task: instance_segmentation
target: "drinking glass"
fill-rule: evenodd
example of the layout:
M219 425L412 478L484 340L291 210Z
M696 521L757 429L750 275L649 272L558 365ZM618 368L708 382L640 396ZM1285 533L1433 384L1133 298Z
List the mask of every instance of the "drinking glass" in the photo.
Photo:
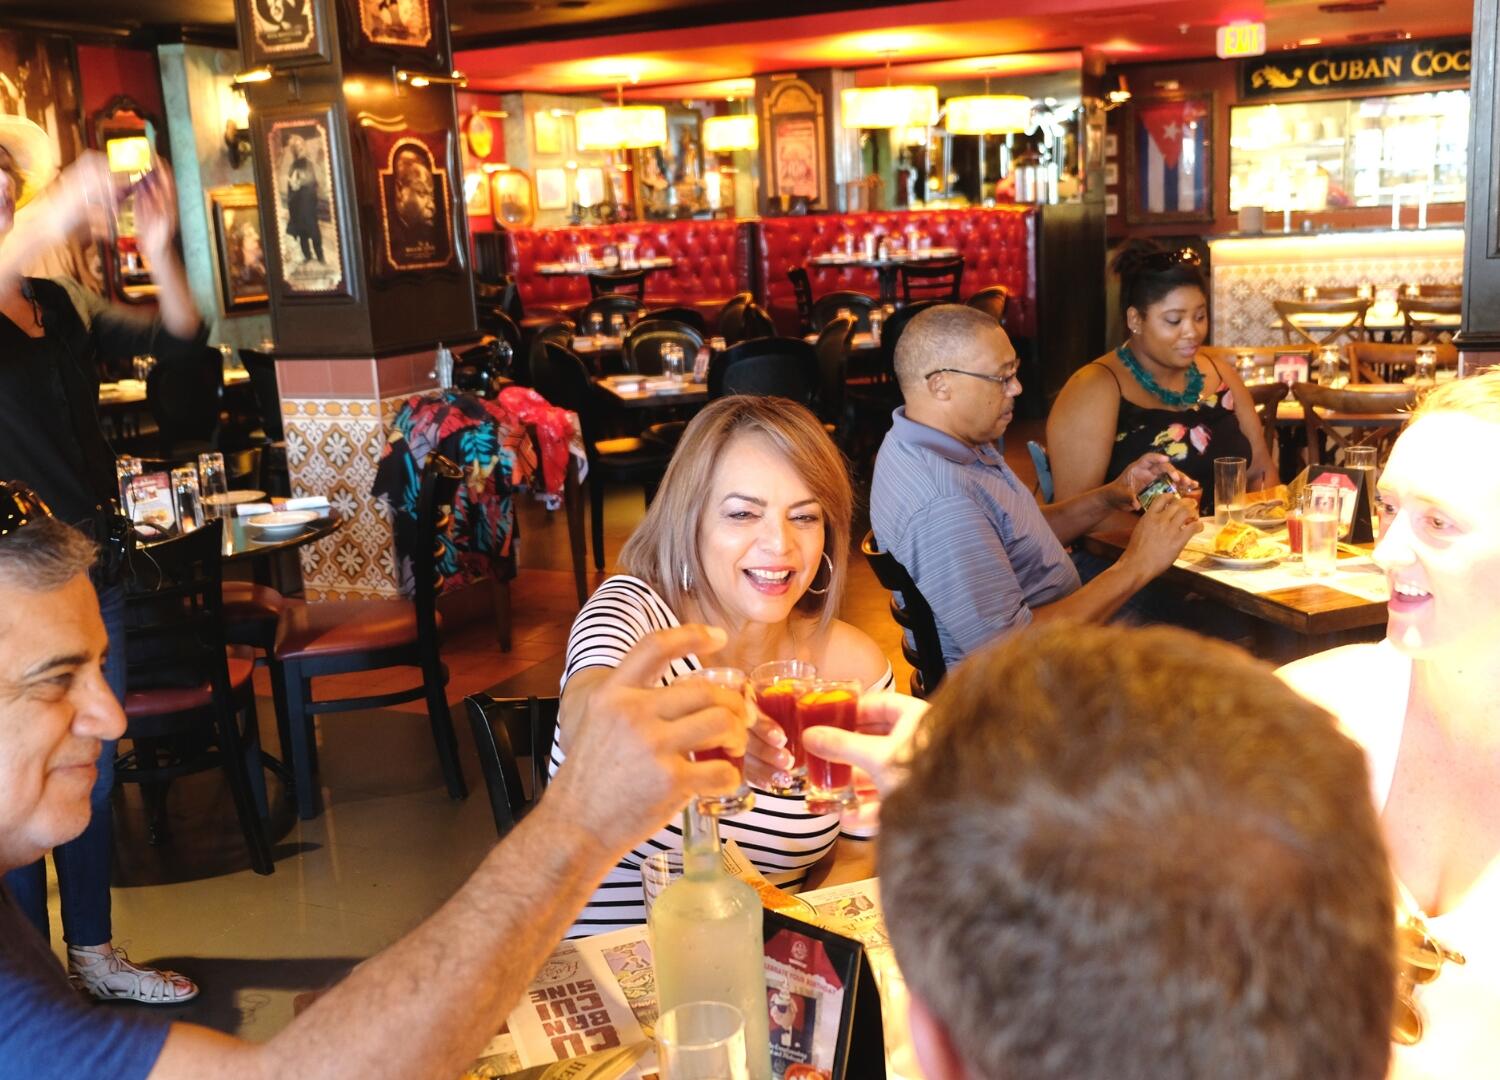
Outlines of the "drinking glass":
M1307 494L1304 490L1289 499L1286 519L1288 532L1288 545L1294 558L1300 559L1302 550L1302 523L1306 508Z
M852 310L846 307L841 307L836 310L836 318L842 319L852 317Z
M1309 485L1304 511L1301 520L1301 537L1304 572L1314 576L1324 576L1332 573L1336 562L1338 537L1340 527L1341 493L1339 488L1333 485Z
M1422 345L1417 350L1414 365L1413 383L1430 385L1436 383L1436 348L1429 345Z
M179 525L183 532L189 532L202 525L203 519L197 470L193 465L174 467L170 474Z
M604 321L602 312L591 312L589 319L590 329L596 346L602 346L603 342L603 331Z
M884 312L878 307L871 310L868 318L871 338L874 344L880 343L884 319Z
M786 738L784 748L794 758L791 767L774 775L768 789L777 794L796 795L803 793L806 764L796 710L796 701L801 692L817 675L814 664L799 660L763 662L751 671L751 681L758 708L781 728Z
M641 862L642 889L644 905L648 916L658 896L674 881L681 877L684 871L682 853L675 851L653 852Z
M684 351L681 345L674 343L663 345L661 352L663 374L668 377L674 382L679 383L683 382L685 359Z
M142 473L142 464L139 458L127 455L117 458L116 463L117 482L119 487L121 512L127 517L131 515L130 496L129 491L131 479Z
M797 723L803 736L811 727L828 726L851 732L857 730L860 684L855 681L817 679L808 684L796 700ZM806 800L808 812L816 814L834 812L843 807L857 805L858 797L852 782L852 767L847 764L828 761L812 753L804 745L802 749L806 763Z
M1225 457L1214 459L1215 494L1214 501L1215 524L1221 526L1231 521L1239 522L1242 518L1245 499L1247 461L1242 457Z
M133 356L132 361L134 378L140 382L145 383L156 364L156 360L154 356L147 354Z
M1376 491L1378 475L1377 449L1372 446L1354 446L1345 450L1343 463L1345 467L1359 471L1362 479L1362 487L1365 494L1371 517L1372 532L1378 535L1378 525L1376 499Z
M611 336L617 339L622 339L625 331L625 318L623 313L616 312L611 314L610 319L610 328Z
M691 756L694 761L722 760L734 766L738 773L740 782L736 792L728 796L700 796L696 802L701 813L714 816L726 816L740 813L754 806L754 796L745 779L745 755L732 756L721 747L707 750L694 751ZM722 687L740 695L744 702L744 718L748 729L753 718L750 712L750 686L748 677L741 669L727 667L703 668L691 673L679 681L701 680ZM673 346L681 354L680 346Z
M199 490L205 517L211 519L221 517L226 507L228 491L226 466L221 452L206 452L198 455Z
M1322 347L1319 354L1317 373L1317 381L1320 385L1332 386L1337 382L1340 371L1340 361L1338 347L1329 345Z
M1317 299L1318 292L1316 287L1311 285L1305 285L1301 291L1303 301L1313 301Z
M726 1003L701 1001L679 1005L661 1016L655 1027L660 1080L749 1080L744 1018L739 1009Z

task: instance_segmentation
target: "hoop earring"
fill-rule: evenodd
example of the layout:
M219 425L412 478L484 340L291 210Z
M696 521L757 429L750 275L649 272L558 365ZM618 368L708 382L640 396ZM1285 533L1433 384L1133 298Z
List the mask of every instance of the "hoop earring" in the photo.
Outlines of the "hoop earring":
M826 550L822 552L822 560L826 564L828 571L827 581L822 588L813 588L810 584L806 591L809 595L820 596L826 595L830 586L834 569L831 558Z

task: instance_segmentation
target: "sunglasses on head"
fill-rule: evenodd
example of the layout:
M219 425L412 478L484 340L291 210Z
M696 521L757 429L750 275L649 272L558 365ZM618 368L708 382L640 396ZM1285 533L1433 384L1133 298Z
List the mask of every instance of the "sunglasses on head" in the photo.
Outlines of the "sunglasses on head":
M1408 915L1397 927L1398 962L1397 999L1392 1022L1392 1039L1400 1045L1412 1046L1421 1040L1425 1027L1422 1011L1415 998L1416 987L1434 982L1447 961L1461 966L1466 963L1465 956L1434 939L1420 916Z
M1156 252L1145 257L1141 264L1144 269L1154 272L1163 272L1181 265L1201 267L1202 259L1198 252L1191 248L1184 247L1176 250Z
M49 507L31 488L17 481L0 481L0 537L4 537L34 521L53 516Z

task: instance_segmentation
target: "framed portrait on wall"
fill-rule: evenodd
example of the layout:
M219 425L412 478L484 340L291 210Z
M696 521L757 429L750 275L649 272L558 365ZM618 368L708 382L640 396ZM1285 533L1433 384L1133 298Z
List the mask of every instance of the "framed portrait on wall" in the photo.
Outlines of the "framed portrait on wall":
M422 131L403 129L390 131L371 125L362 126L365 147L376 171L379 209L379 241L373 264L378 274L443 269L454 261L453 207L449 165L450 133L444 130Z
M268 275L256 189L252 184L209 190L215 228L216 258L225 312L242 313L265 309L268 305Z
M1126 119L1124 204L1127 220L1133 224L1212 221L1213 217L1213 168L1212 161L1214 102L1212 94L1199 94L1166 99L1131 101Z
M415 67L426 71L446 73L451 70L444 5L434 0L343 0L346 12L347 35L351 49L360 59L391 64L398 67Z
M331 134L339 129L334 106L302 110L283 109L262 111L256 116L267 151L268 181L273 194L271 226L275 240L270 246L270 279L282 299L317 298L351 295L343 249L346 234L334 184L335 144Z
M489 216L491 212L491 194L488 176L482 170L467 170L463 176L465 205L469 218Z
M529 226L534 222L536 205L531 179L527 173L522 170L512 168L491 173L489 179L493 220L499 226Z
M804 205L809 209L820 209L828 205L823 97L806 82L794 78L775 81L763 100L762 137L767 195L772 210L790 208L794 203Z
M536 170L536 207L541 210L564 209L568 207L567 174L564 168L541 168Z
M239 35L244 61L248 68L274 63L279 67L328 62L330 54L326 0L235 0Z

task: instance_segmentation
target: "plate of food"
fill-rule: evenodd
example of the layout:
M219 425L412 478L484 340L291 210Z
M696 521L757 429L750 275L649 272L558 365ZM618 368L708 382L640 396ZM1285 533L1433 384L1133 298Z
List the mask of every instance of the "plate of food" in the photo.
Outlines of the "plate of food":
M318 519L319 514L309 511L281 511L249 517L246 522L247 526L256 530L266 537L283 537L296 532L309 523Z
M1291 551L1285 543L1269 539L1264 532L1252 525L1240 522L1231 522L1222 527L1215 539L1210 556L1219 566L1232 569L1258 569L1287 557Z
M1286 527L1287 505L1283 499L1273 499L1248 504L1244 507L1243 522L1266 532L1273 532Z

